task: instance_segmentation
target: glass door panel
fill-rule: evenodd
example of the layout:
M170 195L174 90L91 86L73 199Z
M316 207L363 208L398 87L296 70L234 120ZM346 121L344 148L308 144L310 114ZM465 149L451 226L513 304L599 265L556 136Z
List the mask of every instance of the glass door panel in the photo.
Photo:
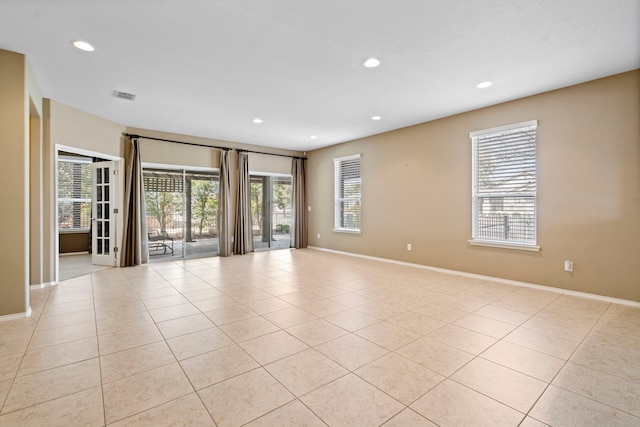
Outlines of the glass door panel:
M253 242L254 250L268 249L271 237L270 232L270 227L264 222L268 217L265 212L265 199L268 200L269 190L269 186L268 177L251 175L250 178L250 194L251 208L252 230Z
M291 230L291 201L292 177L275 176L271 177L272 183L271 211L272 237L271 248L289 248L291 241L290 228Z
M290 248L291 205L291 177L283 176L272 176L250 175L251 191L250 197L251 201L252 226L254 249L258 251L263 250L285 248Z
M218 232L217 228L219 183L219 174L215 172L197 172L181 170L144 169L144 182L147 225L149 236L149 254L152 261L175 257L177 258L218 255Z
M218 254L218 232L217 225L218 209L219 179L218 174L213 173L191 172L186 171L185 176L185 256L210 256Z
M171 257L175 256L179 257L183 256L184 222L183 207L184 203L183 198L184 180L182 171L172 171L145 169L143 174L145 194L146 217L148 236L148 244L150 259Z

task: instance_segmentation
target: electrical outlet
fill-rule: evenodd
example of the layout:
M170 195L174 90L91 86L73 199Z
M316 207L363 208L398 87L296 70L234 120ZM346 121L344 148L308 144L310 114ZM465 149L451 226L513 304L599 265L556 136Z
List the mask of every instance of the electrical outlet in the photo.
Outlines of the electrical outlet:
M320 233L317 233L317 239L320 239Z
M412 250L412 245L413 244L409 243L407 245L407 250L410 251Z
M573 262L569 260L565 260L564 263L564 271L567 272L573 272Z

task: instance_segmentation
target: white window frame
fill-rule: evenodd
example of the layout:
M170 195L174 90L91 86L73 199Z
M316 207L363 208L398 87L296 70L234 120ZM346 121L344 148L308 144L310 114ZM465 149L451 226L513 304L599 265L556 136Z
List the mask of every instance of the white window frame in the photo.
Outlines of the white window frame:
M480 139L501 134L532 128L536 131L535 143L537 153L537 145L538 137L537 132L538 120L533 120L494 128L471 132L469 136L472 142L472 238L467 242L472 245L485 246L533 251L539 251L540 247L537 243L537 154L534 153L535 159L534 175L535 182L532 190L524 192L512 193L507 192L504 187L497 189L494 194L484 192L480 196L479 187L479 180L481 168L479 159ZM503 197L514 194L514 198L521 197L533 198L533 221L527 221L527 228L533 228L533 239L511 239L507 236L502 238L490 237L480 231L479 219L480 215L480 200L493 197L498 198ZM505 214L505 223L510 216ZM523 172L530 169L523 167ZM505 224L504 229L509 228Z
M361 234L362 206L362 172L361 155L359 154L351 155L332 159L334 162L334 226L333 231L336 232ZM360 193L356 196L344 197L340 197L341 191L341 182L340 173L343 162L355 160L358 159L360 170L359 180L360 188ZM343 202L346 201L356 202L360 207L358 226L350 227L346 227L340 222L343 215L341 208Z

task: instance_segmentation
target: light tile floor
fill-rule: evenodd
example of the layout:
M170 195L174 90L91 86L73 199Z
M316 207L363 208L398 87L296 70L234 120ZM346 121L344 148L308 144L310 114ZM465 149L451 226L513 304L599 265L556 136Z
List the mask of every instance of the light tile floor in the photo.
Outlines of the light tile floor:
M109 266L93 265L92 262L91 254L85 253L80 254L64 254L59 256L59 269L60 281L64 281L73 278L78 277L111 268Z
M31 291L32 317L0 323L0 426L38 425L57 426L91 425L344 426L640 426L640 308L620 305L415 268L309 250L286 250L231 257L176 261L131 268L105 270L65 281L54 287Z

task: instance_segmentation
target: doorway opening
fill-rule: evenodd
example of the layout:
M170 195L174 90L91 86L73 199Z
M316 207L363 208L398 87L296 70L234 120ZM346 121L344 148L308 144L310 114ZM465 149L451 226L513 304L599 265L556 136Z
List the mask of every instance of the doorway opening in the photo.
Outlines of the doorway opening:
M57 281L65 280L113 267L113 262L107 262L103 259L97 263L92 248L96 246L94 228L96 205L95 171L96 165L107 160L97 155L80 150L76 153L73 148L57 149L56 174L57 248ZM114 192L109 193L111 197L107 202L103 201L104 193L100 192L100 209L105 208L110 209L110 204L116 202ZM116 235L115 230L103 228L106 222L100 221L101 235ZM104 240L99 240L101 247L99 252L104 252ZM106 248L114 246L109 243ZM110 214L106 211L102 216Z

